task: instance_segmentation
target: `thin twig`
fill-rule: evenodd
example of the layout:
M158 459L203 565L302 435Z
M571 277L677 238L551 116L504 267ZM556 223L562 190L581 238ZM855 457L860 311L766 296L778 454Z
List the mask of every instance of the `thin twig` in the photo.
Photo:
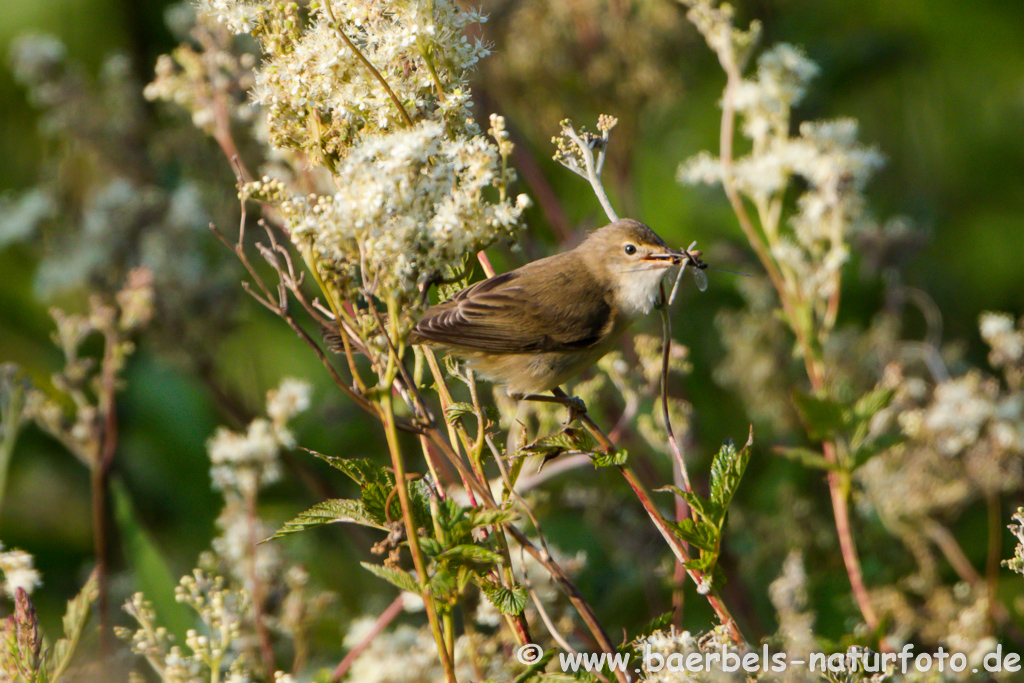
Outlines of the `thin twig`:
M405 595L401 592L377 619L371 629L346 655L333 671L330 678L332 682L340 681L348 672L357 659L380 633L402 612Z
M320 4L329 20L329 25L371 73L383 88L399 112L406 127L412 127L414 123L386 80L376 68L360 50L341 28L333 12L331 5L331 0L324 0Z

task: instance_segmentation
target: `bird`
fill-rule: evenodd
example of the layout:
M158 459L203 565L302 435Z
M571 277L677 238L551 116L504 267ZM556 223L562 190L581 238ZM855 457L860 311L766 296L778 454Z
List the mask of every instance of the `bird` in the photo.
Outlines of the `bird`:
M581 400L563 393L560 386L594 364L611 350L636 317L650 312L658 298L663 275L673 266L687 263L703 269L699 251L673 251L649 226L632 219L620 219L590 233L584 241L569 251L546 257L470 285L447 300L428 308L409 334L410 343L431 345L466 361L475 374L504 386L512 399L555 402L568 406L570 411L587 412Z

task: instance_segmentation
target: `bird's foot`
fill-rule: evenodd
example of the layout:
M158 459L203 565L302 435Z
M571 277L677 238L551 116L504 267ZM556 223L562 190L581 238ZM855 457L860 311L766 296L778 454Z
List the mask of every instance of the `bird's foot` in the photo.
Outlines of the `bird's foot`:
M576 420L579 416L587 413L587 408L585 402L577 396L569 396L560 390L552 396L537 394L509 394L511 398L518 400L528 400L541 402L554 403L565 406L568 410L567 420L563 424L567 426Z
M563 424L567 427L573 423L579 416L587 413L587 408L585 402L580 398L576 396L566 396L563 403L567 408L568 412L566 421Z

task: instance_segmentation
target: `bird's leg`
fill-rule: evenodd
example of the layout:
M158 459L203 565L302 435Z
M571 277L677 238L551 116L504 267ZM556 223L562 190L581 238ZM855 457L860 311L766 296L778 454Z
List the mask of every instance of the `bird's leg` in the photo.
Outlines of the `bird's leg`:
M561 388L556 387L550 391L554 394L551 396L540 394L510 394L510 397L516 400L528 400L542 402L555 403L561 405L566 406L569 412L567 420L564 424L568 425L575 421L578 416L587 412L586 404L579 397L567 395Z

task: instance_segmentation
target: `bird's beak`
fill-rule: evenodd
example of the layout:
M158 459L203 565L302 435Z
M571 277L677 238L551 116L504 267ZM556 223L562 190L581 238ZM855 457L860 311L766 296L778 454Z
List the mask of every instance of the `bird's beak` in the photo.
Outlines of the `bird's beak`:
M684 253L668 249L663 251L649 254L641 258L641 260L657 264L666 268L680 264L688 257Z
M701 261L702 252L698 250L686 251L677 251L666 248L664 251L650 254L641 258L641 260L656 263L666 268L672 266L676 266L688 263L697 268L706 268L706 264Z

